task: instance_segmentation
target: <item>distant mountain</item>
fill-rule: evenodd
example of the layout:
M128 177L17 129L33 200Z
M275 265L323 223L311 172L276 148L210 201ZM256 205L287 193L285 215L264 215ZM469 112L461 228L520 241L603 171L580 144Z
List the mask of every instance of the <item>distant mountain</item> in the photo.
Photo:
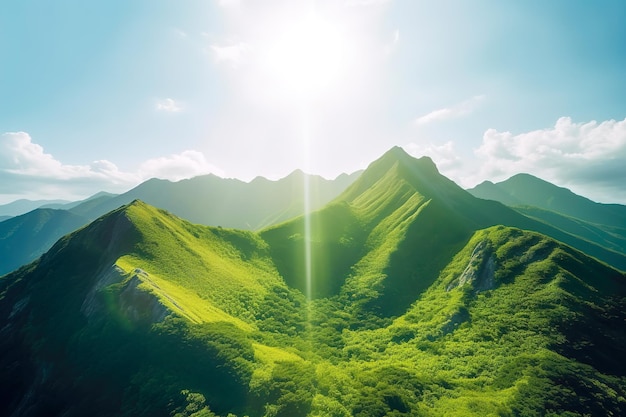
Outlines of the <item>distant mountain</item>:
M319 208L335 197L358 177L359 171L350 175L342 174L334 180L327 180L317 175L306 175L300 171L295 171L287 177L273 182L260 176L248 183L235 179L224 179L211 174L177 182L171 182L167 180L153 179L147 181L127 192L98 204L80 205L71 210L91 218L95 218L134 200L139 199L157 207L163 208L194 223L253 230L291 218L304 213L304 182L307 177L312 195L311 204L312 208Z
M65 210L69 210L70 214L53 211L33 211L22 215L17 219L0 227L0 242L0 275L32 261L49 249L56 240L108 212L139 198L149 201L156 206L166 208L193 222L224 226L237 226L243 230L276 223L298 215L304 211L303 190L305 177L309 178L312 193L311 206L315 208L327 203L349 185L359 173L349 175L343 174L334 180L326 180L318 176L307 176L299 170L289 176L277 181L272 181L259 177L249 183L231 179L224 179L211 175L173 183L165 180L150 180L122 195L100 192L82 201L53 205Z
M0 276L36 259L45 252L62 236L88 223L89 219L64 210L46 209L37 209L28 213L11 218L0 223Z
M528 174L519 174L496 184L486 181L467 191L477 197L498 201L510 206L531 206L556 212L570 217L574 217L588 222L626 229L626 206L615 204L606 204L598 203L576 194L565 188L560 187Z
M309 222L311 236L307 239L302 231L307 229L306 219L301 217L261 231L261 235L269 244L279 271L289 285L306 293L307 287L304 255L309 246L315 261L312 265L315 282L310 284L313 297L337 295L349 285L354 287L352 297L368 310L382 316L396 315L408 307L437 277L440 271L477 230L497 225L511 226L539 232L555 238L621 269L626 271L626 255L573 235L548 224L523 215L497 202L476 198L439 173L431 159L427 157L415 159L400 148L394 148L370 165L355 182L329 205L311 215Z
M626 275L544 235L502 225L478 229L494 218L543 225L495 202L476 199L440 174L428 157L416 160L395 148L373 164L341 196L309 217L293 220L256 232L195 225L137 200L105 215L83 228L62 238L41 259L0 279L0 413L13 416L262 416L295 417L327 415L359 417L412 415L443 416L626 415L626 393ZM306 247L311 246L310 289L298 274L308 275Z
M62 205L70 202L66 200L34 200L20 199L4 205L0 205L0 216L17 216L28 212L46 205Z

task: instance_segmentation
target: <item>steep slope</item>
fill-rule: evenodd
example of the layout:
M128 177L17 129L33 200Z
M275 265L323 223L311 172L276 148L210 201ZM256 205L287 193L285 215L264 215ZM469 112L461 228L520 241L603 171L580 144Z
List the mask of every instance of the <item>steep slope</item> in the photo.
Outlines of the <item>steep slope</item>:
M547 210L531 206L513 206L515 210L527 216L538 220L586 240L597 244L611 250L622 253L626 253L626 229L594 223L561 214L554 211Z
M442 181L442 188L426 187L418 199L407 181L388 194L389 199L359 200L363 193L355 193L353 209L344 200L328 208L335 218L358 218L362 223L345 226L369 233L365 251L362 264L352 269L338 295L306 302L302 294L284 285L269 254L276 252L256 233L195 225L138 201L119 209L59 241L38 261L0 279L0 412L4 415L125 416L266 416L295 417L328 415L354 416L615 415L626 414L626 369L621 360L626 354L626 275L541 234L500 226L463 234L464 243L452 251L442 246L455 239L446 228L465 233L461 215L452 223L439 223L451 204L439 204L423 223L415 223L438 198L457 194L450 182ZM398 263L388 245L402 244L414 225L445 237L434 237L413 252L413 256L431 244L447 254L441 268L397 318L381 320L354 307L371 300L359 285L376 281L376 262ZM418 178L435 175L429 160L421 160ZM397 183L399 165L393 162L391 172L376 164ZM347 236L331 227L324 231L334 237ZM392 273L410 275L410 271L395 266ZM418 215L405 214L417 205ZM382 290L391 290L388 278Z
M89 217L94 218L136 199L140 199L154 206L163 208L194 223L253 230L297 216L303 212L303 202L304 174L298 170L288 176L277 181L272 181L259 177L248 183L235 179L226 179L211 175L201 176L173 183L166 180L152 179L127 192L98 205L92 205L87 209L83 206L75 207L74 211L86 213ZM359 174L343 175L334 180L327 180L318 176L309 176L310 188L312 192L312 204L315 208L321 207L345 189Z
M88 219L83 217L63 210L47 209L37 209L28 213L14 217L0 223L0 275L3 275L37 258L50 248L60 237L88 223Z
M415 159L399 148L394 148L370 165L350 187L328 206L309 216L310 235L306 237L307 219L303 217L263 230L260 235L270 244L277 267L288 284L303 291L307 290L305 253L309 246L314 261L311 265L311 294L313 298L340 294L353 300L355 306L360 306L378 316L392 316L400 314L436 279L440 270L445 266L476 230L500 224L538 231L578 248L622 269L626 269L626 256L610 250L523 215L497 202L476 198L439 173L431 160L426 157Z
M588 222L626 229L626 206L615 204L605 204L597 203L586 198L575 194L568 189L560 187L528 174L518 174L502 182L494 184L487 181L467 191L479 198L495 200L511 206L533 206L583 220Z
M257 320L267 314L268 302L279 311L289 311L291 292L280 279L268 256L265 243L252 233L193 225L166 212L137 201L100 218L88 226L61 239L38 261L0 279L0 375L2 415L167 415L192 403L202 409L197 390L212 394L210 401L214 410L235 410L243 406L254 371L271 373L276 359L288 363L301 358L277 348L273 348L247 336L257 329ZM272 329L281 328L264 323L265 339L271 340Z
M352 359L346 367L352 378L362 384L353 415L371 415L367 410L377 409L376 416L402 409L407 415L460 416L499 415L503 416L584 415L623 415L626 410L626 369L618 358L626 354L625 304L626 300L626 276L570 248L542 235L515 229L499 226L477 231L444 269L434 283L407 312L387 327L365 332L344 332L344 349Z
M77 202L61 204L57 203L51 205L62 208L56 209L43 207L13 218L8 219L0 224L0 275L10 272L34 260L51 248L54 243L61 237L85 225L94 219L89 216L89 210L96 205L103 204L115 195L101 192L87 199Z
M75 230L102 215L136 199L142 199L156 206L167 209L195 223L253 229L285 220L303 213L303 188L306 174L296 171L289 176L278 181L271 181L260 177L248 183L232 179L224 179L211 175L173 183L165 180L150 180L120 196L102 192L81 201L54 205L73 214L56 213L43 216L37 212L28 213L14 223L19 223L28 231L13 231L15 224L0 226L0 275L11 271L33 260L50 248L58 238ZM316 176L309 176L313 207L318 207L326 203L342 191L358 176L358 172L350 175L343 174L332 182ZM40 233L31 233L35 224ZM75 221L59 220L70 217ZM3 238L1 233L7 228ZM44 225L48 220L50 225Z

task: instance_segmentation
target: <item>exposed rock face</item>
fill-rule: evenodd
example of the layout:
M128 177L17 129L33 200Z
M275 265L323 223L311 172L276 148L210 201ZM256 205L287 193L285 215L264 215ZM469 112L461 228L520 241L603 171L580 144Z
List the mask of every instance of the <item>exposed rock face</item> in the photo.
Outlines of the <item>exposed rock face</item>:
M145 271L135 269L134 275L127 283L119 296L119 307L123 315L129 320L134 323L142 323L149 324L162 321L168 315L169 311L158 299L155 295L148 291L139 287L145 279L149 280L148 275Z
M475 292L480 292L490 290L495 288L495 281L494 276L496 267L495 256L489 243L483 240L477 244L473 251L469 261L466 267L459 277L452 282L447 288L447 291L459 287L469 284L473 286Z
M96 295L104 288L115 283L121 282L125 278L125 273L121 268L116 265L112 265L111 267L105 270L97 277L94 285L87 295L81 307L81 312L90 319L97 311L102 311L105 306L103 300Z
M130 276L117 265L113 265L98 276L95 284L87 295L80 311L89 318L112 307L117 308L124 318L135 324L149 324L162 321L170 311L164 305L160 303L157 297L148 290L138 287L143 283L158 288L150 279L148 273L137 267ZM111 285L122 282L126 281L111 305L101 291Z

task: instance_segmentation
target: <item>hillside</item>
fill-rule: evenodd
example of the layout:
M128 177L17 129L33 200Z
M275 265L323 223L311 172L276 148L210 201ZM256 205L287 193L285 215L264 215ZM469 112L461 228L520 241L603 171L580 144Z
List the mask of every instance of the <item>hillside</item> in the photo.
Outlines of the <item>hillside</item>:
M81 216L63 210L47 209L36 209L31 212L8 219L0 223L0 276L5 274L37 258L49 249L63 235L86 224L89 220Z
M227 179L209 175L173 182L167 180L151 179L125 193L98 204L80 205L71 210L95 218L134 200L139 199L157 207L163 208L194 223L251 230L277 223L302 214L304 210L303 192L304 188L305 174L300 171L295 171L287 177L274 181L259 177L248 183L235 179ZM307 176L312 194L311 203L313 208L319 208L338 195L358 176L358 172L350 175L342 174L334 180L329 180L313 175Z
M510 206L532 206L546 210L552 211L592 223L626 229L626 206L615 204L606 204L598 203L576 194L565 188L560 187L528 174L519 174L496 184L486 181L467 191L477 197L498 201Z
M476 198L439 173L432 160L426 157L415 159L399 148L394 148L370 165L356 181L330 204L310 216L311 237L307 240L302 231L306 229L305 218L301 217L261 231L261 236L269 243L279 271L289 285L306 292L304 252L309 244L313 255L312 274L316 277L311 289L313 297L333 295L350 288L349 297L360 301L367 310L383 316L399 314L427 288L432 284L439 272L466 243L475 231L495 225L506 225L540 232L571 245L621 269L626 269L626 256L521 214L497 202Z
M572 247L539 233L501 225L519 223L567 235L496 202L477 199L440 174L429 158L414 159L396 147L375 162L335 200L315 213L255 232L193 224L138 200L119 208L58 241L40 260L0 278L0 414L17 416L238 416L261 417L340 416L549 416L626 415L626 377L626 275Z
M36 263L0 279L0 398L4 414L19 416L57 415L210 416L216 415L282 416L329 415L354 416L411 415L439 416L534 415L622 415L626 410L626 369L619 360L626 354L625 308L626 276L574 250L540 234L499 226L470 233L418 296L397 315L383 320L360 313L354 290L373 279L362 265L334 295L307 302L303 293L286 285L279 274L267 243L256 233L195 225L140 202L132 202L62 239ZM390 274L406 274L398 266ZM382 208L367 213L383 215ZM393 282L400 282L408 277L397 276Z
M232 179L224 179L211 175L173 183L165 180L150 180L122 195L100 192L82 201L55 205L61 209L54 211L31 211L0 227L0 276L34 260L50 248L56 240L104 214L137 199L145 200L156 206L167 209L195 223L224 226L236 226L242 229L253 229L263 225L270 225L301 214L304 210L303 193L305 174L297 170L289 176L275 182L260 177L248 183ZM310 188L313 194L312 207L319 207L333 198L349 185L359 173L349 175L344 174L332 181L316 176L309 176Z

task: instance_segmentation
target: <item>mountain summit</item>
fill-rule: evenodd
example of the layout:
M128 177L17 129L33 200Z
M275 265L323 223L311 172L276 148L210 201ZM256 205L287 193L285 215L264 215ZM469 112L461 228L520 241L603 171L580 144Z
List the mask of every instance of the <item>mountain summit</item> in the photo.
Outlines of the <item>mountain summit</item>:
M626 275L544 234L507 226L516 223L558 232L499 203L475 198L439 173L429 158L414 159L400 149L393 149L370 166L352 186L324 208L257 232L197 225L137 200L110 212L60 240L38 260L0 278L0 414L21 417L56 415L213 417L217 416L296 417L331 415L350 417L395 416L447 416L626 415L626 367L621 359L626 355Z

